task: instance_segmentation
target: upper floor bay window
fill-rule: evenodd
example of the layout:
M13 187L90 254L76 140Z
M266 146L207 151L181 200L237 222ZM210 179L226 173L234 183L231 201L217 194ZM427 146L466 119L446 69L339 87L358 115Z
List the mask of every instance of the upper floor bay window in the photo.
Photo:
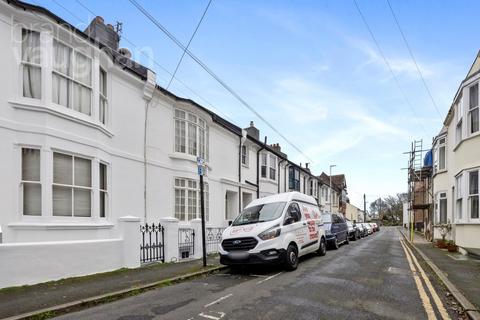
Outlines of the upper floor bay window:
M468 177L469 177L469 181L468 186L469 186L468 201L468 209L470 216L471 219L478 219L479 217L479 170L473 170L475 171L470 171Z
M54 152L53 157L53 216L66 216L87 217L91 216L92 172L92 164L91 160L66 154Z
M455 184L456 192L456 202L455 206L457 221L461 221L463 216L463 174L462 174L456 177L456 186Z
M190 155L201 157L208 160L208 137L209 139L208 127L203 119L195 115L182 110L176 109L175 112L175 152L186 153Z
M42 211L42 191L40 179L40 150L27 148L22 148L22 162L21 185L23 201L22 200L23 210L22 209L23 215L40 216Z
M455 134L456 140L456 144L460 143L463 138L463 112L464 114L463 106L463 102L461 96L456 106L456 136Z
M479 131L479 92L478 83L475 83L475 84L469 87L469 109L468 113L469 121L469 129L470 135Z
M290 166L289 169L289 189L292 190L300 191L300 171L292 166Z
M99 70L99 121L103 124L107 124L108 109L107 88L107 74L105 70L101 68Z
M271 180L276 180L277 161L277 157L271 154L263 153L261 153L261 177L263 178L267 178Z
M200 196L200 188L199 184L196 180L179 178L175 178L175 184L174 188L175 198L175 217L181 221L189 221L201 217ZM205 215L205 219L209 221L209 188L208 183L204 183L204 193Z
M91 116L91 98L92 90L91 86L92 64L91 59L81 53L74 50L68 46L54 39L53 44L53 62L52 85L52 102Z
M249 161L248 148L246 145L242 145L241 148L241 161L242 165L248 166Z
M28 98L41 99L41 94L42 88L41 83L41 59L40 36L39 32L22 29L22 52L21 59L23 83L23 96Z

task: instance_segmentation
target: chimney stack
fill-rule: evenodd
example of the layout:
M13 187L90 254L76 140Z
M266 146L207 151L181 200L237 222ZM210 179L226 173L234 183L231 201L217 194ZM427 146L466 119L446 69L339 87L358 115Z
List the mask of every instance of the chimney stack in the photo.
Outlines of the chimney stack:
M259 140L259 130L254 126L254 122L252 121L250 121L250 126L244 129L247 131L247 135L248 135L253 138L257 140Z
M111 49L118 51L120 38L119 34L114 29L113 25L109 24L105 25L103 17L98 16L93 19L89 25L84 31L88 36L92 38Z

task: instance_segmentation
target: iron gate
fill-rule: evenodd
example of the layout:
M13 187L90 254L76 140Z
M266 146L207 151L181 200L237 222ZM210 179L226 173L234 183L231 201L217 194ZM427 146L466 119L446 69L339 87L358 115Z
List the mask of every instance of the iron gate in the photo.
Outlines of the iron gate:
M164 227L160 223L156 224L154 223L150 224L146 223L145 225L140 226L140 230L142 237L142 241L140 245L140 261L143 263L148 262L159 261L164 262L164 253L165 249L164 244Z
M193 229L189 228L179 228L178 233L178 241L179 255L179 259L185 259L190 257L194 255L194 249L195 233Z
M207 254L214 253L218 252L218 244L220 244L222 236L222 234L225 229L226 228L206 228L206 238Z

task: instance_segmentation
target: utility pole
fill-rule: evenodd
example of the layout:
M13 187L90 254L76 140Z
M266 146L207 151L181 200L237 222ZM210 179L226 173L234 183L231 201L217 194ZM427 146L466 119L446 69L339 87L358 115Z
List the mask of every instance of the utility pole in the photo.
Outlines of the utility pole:
M366 222L366 194L363 195L364 205L364 222Z
M200 202L201 216L202 238L203 263L203 267L207 267L207 261L206 256L207 258L206 249L206 245L205 224L205 217L204 196L204 184L203 180L204 172L204 159L200 157L197 157L198 175L199 173L200 183Z

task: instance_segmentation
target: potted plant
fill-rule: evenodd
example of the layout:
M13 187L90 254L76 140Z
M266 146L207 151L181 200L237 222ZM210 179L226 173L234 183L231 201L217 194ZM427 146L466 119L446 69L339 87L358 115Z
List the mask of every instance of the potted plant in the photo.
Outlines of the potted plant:
M451 240L447 242L446 245L449 252L455 252L457 251L457 247L454 241L452 240Z
M437 247L443 249L447 248L447 244L445 239L447 234L449 233L451 229L451 225L449 223L447 224L442 224L435 226L438 227L442 238L438 240L437 241Z
M438 248L443 249L447 247L447 246L446 242L444 238L440 239L438 239L436 244Z

